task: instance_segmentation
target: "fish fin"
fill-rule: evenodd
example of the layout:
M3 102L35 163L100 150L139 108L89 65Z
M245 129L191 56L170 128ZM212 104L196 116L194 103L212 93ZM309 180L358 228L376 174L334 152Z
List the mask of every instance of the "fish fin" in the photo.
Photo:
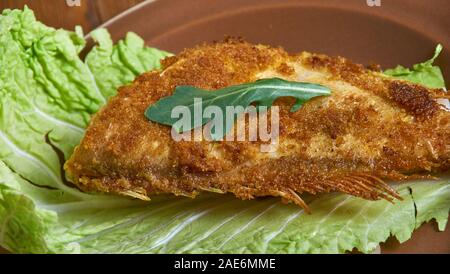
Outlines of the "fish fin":
M326 181L326 184L334 190L345 193L355 196L370 200L376 200L385 199L393 203L394 199L402 200L402 197L391 187L380 178L371 174L365 173L353 173L351 174L346 174L332 177Z

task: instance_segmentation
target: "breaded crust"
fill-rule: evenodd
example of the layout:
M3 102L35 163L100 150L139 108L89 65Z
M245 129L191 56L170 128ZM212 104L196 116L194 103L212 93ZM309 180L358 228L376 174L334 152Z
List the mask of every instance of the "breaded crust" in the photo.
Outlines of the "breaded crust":
M373 200L398 196L382 180L404 180L450 170L450 113L437 103L435 99L448 97L443 91L430 89L404 81L394 80L342 58L304 52L296 55L289 55L283 49L251 44L236 40L229 40L222 43L204 44L162 61L163 70L148 72L138 77L133 84L120 88L117 95L93 118L83 140L64 167L76 185L84 190L123 194L142 199L156 193L169 193L193 197L203 190L223 193L230 192L243 199L251 199L257 196L279 196L305 207L298 194L338 191ZM308 102L297 112L289 112L293 102L288 97L275 102L280 108L280 140L273 153L260 153L261 142L230 142L188 141L176 142L172 140L169 127L151 122L145 118L144 113L147 107L163 97L171 95L177 85L191 85L212 91L224 87L277 76L286 80L318 83L332 88L332 96L316 98Z

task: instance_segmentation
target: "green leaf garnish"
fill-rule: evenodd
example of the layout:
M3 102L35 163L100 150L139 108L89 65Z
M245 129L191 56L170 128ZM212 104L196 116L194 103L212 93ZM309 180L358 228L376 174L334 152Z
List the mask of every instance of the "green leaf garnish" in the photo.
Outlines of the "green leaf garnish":
M331 94L330 89L324 86L310 83L294 82L284 80L277 78L272 78L268 79L262 79L252 83L247 83L239 85L226 87L213 92L204 90L191 86L178 86L172 95L161 99L146 110L145 115L149 120L162 124L172 126L180 119L178 118L172 118L172 112L175 107L184 106L188 108L192 115L195 109L200 107L197 99L201 99L202 110L209 106L217 106L225 113L228 106L236 107L242 106L242 111L236 111L233 120L254 102L258 106L263 106L270 107L277 98L284 97L293 97L297 99L296 103L291 110L293 112L297 111L305 102L315 97L322 96L327 96ZM175 129L179 132L185 132L204 125L216 118L191 115L191 121L190 126ZM232 127L226 126L222 136L218 136L210 135L216 140L226 134Z
M384 70L384 74L391 76L395 78L406 80L416 83L424 85L430 88L445 88L445 83L441 69L437 66L432 65L441 52L443 48L441 44L438 44L435 50L435 54L430 60L414 65L412 69L406 68L400 65L393 69Z

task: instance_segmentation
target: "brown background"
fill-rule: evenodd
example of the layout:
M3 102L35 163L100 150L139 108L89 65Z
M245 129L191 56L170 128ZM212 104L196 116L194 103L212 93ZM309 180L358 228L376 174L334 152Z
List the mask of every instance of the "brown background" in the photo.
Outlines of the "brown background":
M26 4L29 8L33 9L38 19L47 25L59 28L72 29L77 25L82 26L86 33L102 23L123 11L145 0L80 0L81 4L79 7L69 7L66 2L66 0L0 0L0 11L7 8L23 8Z

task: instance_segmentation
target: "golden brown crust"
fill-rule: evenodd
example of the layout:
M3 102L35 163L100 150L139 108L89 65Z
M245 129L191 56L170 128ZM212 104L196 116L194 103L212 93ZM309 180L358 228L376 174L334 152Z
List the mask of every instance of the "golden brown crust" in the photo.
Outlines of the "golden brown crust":
M302 205L302 201L296 193L315 193L339 191L370 199L388 198L396 195L377 178L403 180L414 174L421 176L430 172L447 171L450 167L450 115L433 101L443 93L403 81L393 80L342 58L308 53L289 55L282 49L250 44L237 40L230 40L224 43L205 44L185 51L179 55L162 60L163 71L148 72L138 77L133 84L119 89L118 94L93 118L82 142L66 165L66 170L77 185L86 190L126 194L143 199L151 194L165 192L194 197L199 191L230 192L243 199L269 195L282 197ZM145 109L160 98L170 95L177 85L190 85L209 90L257 80L263 77L280 77L286 79L319 83L329 86L333 92L332 96L313 99L295 113L289 112L293 101L288 98L279 99L276 103L280 108L280 140L275 154L260 153L260 142L207 142L176 142L171 139L169 127L150 122L144 116Z
M364 90L370 90L377 95L390 100L414 115L419 116L431 116L439 107L435 100L437 98L448 98L447 94L443 93L441 89L434 90L426 88L420 85L410 83L405 81L388 79L375 72L359 64L355 64L345 58L339 57L331 57L323 55L313 54L304 60L304 64L316 69L326 69L334 76Z
M394 81L389 84L390 95L393 101L397 103L397 104L416 116L422 116L431 117L439 108L438 104L432 97L428 90L422 86L409 84L399 81Z

